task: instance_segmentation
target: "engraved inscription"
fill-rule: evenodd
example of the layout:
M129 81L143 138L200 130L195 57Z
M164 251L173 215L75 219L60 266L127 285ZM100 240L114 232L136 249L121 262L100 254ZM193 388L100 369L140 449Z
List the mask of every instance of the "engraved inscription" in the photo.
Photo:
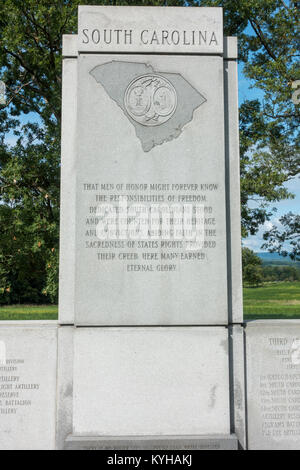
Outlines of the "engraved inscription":
M255 354L256 350L251 350L253 364L251 373L249 410L250 424L250 449L299 449L300 425L300 343L299 332L296 327L288 329L288 327L276 328L266 334L255 336L255 346L260 342L259 356Z
M0 415L16 415L24 410L25 407L31 407L35 403L36 393L40 391L40 383L28 383L24 377L23 370L25 363L25 359L17 359L15 358L11 359L7 358L4 365L0 365Z
M133 120L141 124L147 126L155 126L163 124L171 118L175 111L177 106L177 94L175 89L169 80L161 76L152 74L147 74L133 80L129 85L125 93L124 99L124 103L126 110Z
M0 450L49 450L53 448L55 437L56 374L57 326L46 323L40 326L31 325L23 326L20 321L16 326L4 324L0 326Z
M185 265L210 262L214 252L217 248L219 243L218 236L220 232L219 221L213 201L216 193L220 191L219 184L214 182L204 183L129 183L97 182L84 182L81 190L85 193L86 209L82 223L82 233L85 249L95 253L95 257L99 262L122 267L124 273L136 274L144 272L153 273L164 272L175 273L183 269ZM183 206L187 209L188 204L194 204L194 208L201 206L201 211L191 213L191 221L195 236L194 240L188 236L189 230L185 223Z

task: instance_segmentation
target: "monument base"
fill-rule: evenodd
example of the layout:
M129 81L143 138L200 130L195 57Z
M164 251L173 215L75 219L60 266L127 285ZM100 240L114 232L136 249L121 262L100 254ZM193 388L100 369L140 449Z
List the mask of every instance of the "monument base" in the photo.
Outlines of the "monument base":
M87 436L71 435L66 438L64 450L238 450L238 441L235 435L230 435L217 435L195 436L106 436Z

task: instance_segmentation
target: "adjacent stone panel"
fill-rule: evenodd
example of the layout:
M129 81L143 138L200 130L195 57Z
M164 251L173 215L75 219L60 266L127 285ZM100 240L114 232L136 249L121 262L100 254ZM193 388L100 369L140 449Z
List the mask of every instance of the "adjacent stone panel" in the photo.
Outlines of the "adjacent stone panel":
M189 324L228 324L225 183L223 61L221 57L145 56L80 54L78 61L77 155L76 164L77 181L76 242L76 267L75 322L79 325L166 325ZM203 238L198 245L190 241L189 235L182 238L175 227L169 238L153 231L151 215L155 218L157 207L163 217L169 207L176 220L180 220L180 211L185 206L200 206ZM113 223L109 223L109 216L129 214L126 236L120 235L123 220L117 217L115 237ZM144 224L139 222L144 213L148 214L149 229L143 233ZM106 207L108 212L100 211Z
M246 432L246 397L245 374L244 340L244 328L240 325L234 325L229 328L230 338L230 347L231 351L230 358L230 385L231 389L230 393L231 397L231 412L232 426L239 442L240 448L245 449L247 448Z
M257 321L248 324L246 329L247 359L247 396L248 418L248 439L249 449L257 449L274 450L281 449L285 450L300 449L300 321Z
M73 412L73 347L74 327L68 326L64 326L58 329L58 350L57 383L57 416L56 439L56 449L61 450L63 449L65 440L68 435L72 434Z
M221 434L225 435L230 433L229 412L228 330L222 327L142 328L79 328L75 330L74 351L74 401L73 434L89 436L136 436L175 435L179 436Z
M21 324L17 322L0 322L0 449L7 450L50 450L55 448L55 422L56 388L57 336L57 327L56 322L28 322Z

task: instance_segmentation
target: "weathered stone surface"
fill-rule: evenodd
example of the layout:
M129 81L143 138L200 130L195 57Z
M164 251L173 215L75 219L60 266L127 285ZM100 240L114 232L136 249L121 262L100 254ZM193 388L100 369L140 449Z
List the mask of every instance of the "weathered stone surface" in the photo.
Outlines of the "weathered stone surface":
M79 328L75 329L74 350L74 409L73 434L95 436L179 435L183 436L207 434L222 434L226 435L230 434L229 411L228 333L225 327L137 328Z
M65 326L58 329L58 348L57 381L57 411L56 418L57 422L56 431L56 449L61 450L63 449L66 436L72 434L73 427L73 349L74 327L70 326Z
M123 437L112 437L108 438L94 437L71 436L66 439L65 450L192 450L237 450L238 443L236 436L232 435L225 436L219 435L211 435L203 436L189 436L185 437L181 436L134 436L129 438Z
M76 187L76 169L75 165L76 149L76 123L77 101L77 61L74 57L63 60L62 113L62 132L61 155L61 180L60 203L60 232L59 287L59 320L60 324L70 324L74 323L75 283L75 232L74 227L75 223L76 203L75 193ZM69 35L66 42L69 46L72 42ZM70 54L73 52L67 50Z
M96 67L90 72L97 82L101 84L109 95L119 106L134 126L136 133L142 144L143 149L146 153L155 146L171 140L177 137L181 134L183 126L192 120L194 111L207 100L196 90L179 74L174 73L170 74L154 70L152 66L148 64L113 61ZM141 105L135 106L130 116L128 106L132 100L141 101ZM168 121L162 122L161 119L165 120L169 117ZM164 83L161 78L167 79ZM172 89L167 85L171 83Z
M1 354L0 371L0 450L50 450L55 448L55 424L56 390L57 335L57 322L29 322L0 322L0 350Z
M248 436L249 450L300 450L300 324L299 320L279 321L269 320L267 321L256 321L247 324L246 333L247 355L247 396L248 418Z
M245 372L244 338L244 328L240 325L234 325L229 328L230 370L230 388L232 421L235 434L238 439L240 448L247 449L246 428L246 395Z
M136 56L132 66L133 56L91 55L80 54L78 61L77 151L76 164L77 181L76 190L76 263L75 322L79 325L139 325L228 324L227 287L227 267L225 185L224 132L223 60L219 57ZM120 197L124 197L128 203L128 210L143 207L150 212L155 207L189 204L201 206L205 212L203 244L190 250L187 240L157 238L140 233L137 240L132 232L125 239L121 237L101 239L97 236L97 211L106 204L118 211ZM192 120L184 126L178 137L144 152L130 118L120 108L126 89L132 81L133 72L139 76L145 71L146 63L155 71L169 77L177 77L179 81L176 89L178 100L176 111L170 120L158 126L145 127L135 122L142 130L144 140L150 128L154 141L159 128L171 126L173 118L185 122L191 114L200 93L207 100L193 112ZM112 84L108 87L120 104L116 103L90 73L96 74L108 88L105 63L118 69L111 76L111 83L124 83L119 91ZM130 219L135 224L136 216Z
M79 52L96 52L101 53L114 52L180 54L223 54L223 21L222 8L194 8L192 12L187 8L177 7L144 7L128 6L124 7L106 6L79 6L78 47Z
M64 58L74 58L78 56L77 41L78 43L77 35L71 34L70 34L63 35L62 53Z

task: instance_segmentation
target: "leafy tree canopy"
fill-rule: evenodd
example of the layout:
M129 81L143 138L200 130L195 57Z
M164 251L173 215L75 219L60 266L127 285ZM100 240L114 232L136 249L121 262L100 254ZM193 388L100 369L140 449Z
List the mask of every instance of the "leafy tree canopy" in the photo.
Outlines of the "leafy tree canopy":
M285 257L289 255L291 259L296 261L300 261L300 215L292 214L294 213L290 212L279 219L282 228L275 226L269 231L264 234L264 238L267 242L262 246L267 249L271 252L276 252Z
M263 281L263 277L262 262L260 258L250 249L246 247L242 247L242 266L243 282L248 284L252 286L256 286L260 285Z
M252 265L262 266L262 261L254 252L254 251L246 247L243 247L242 250L242 263L243 267L245 267L251 264Z

